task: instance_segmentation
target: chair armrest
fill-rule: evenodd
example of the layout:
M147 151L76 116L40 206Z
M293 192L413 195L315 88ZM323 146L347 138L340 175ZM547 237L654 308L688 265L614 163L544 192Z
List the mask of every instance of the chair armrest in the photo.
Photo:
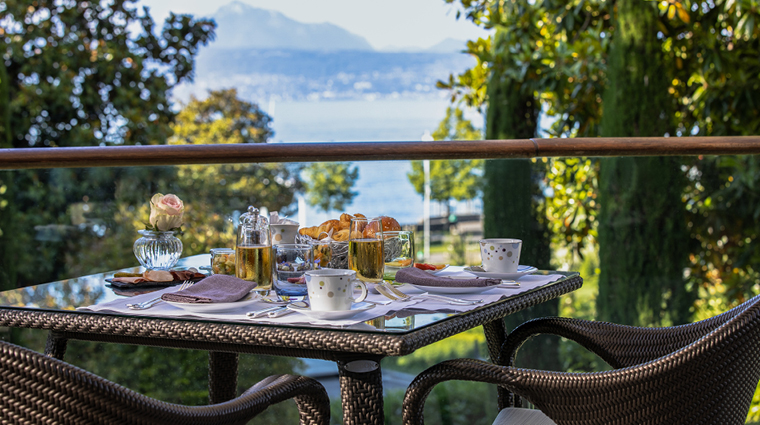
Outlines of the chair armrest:
M488 383L506 387L513 391L520 392L512 384L523 382L520 386L529 385L525 382L534 382L537 374L545 374L546 372L508 367L498 366L492 363L473 359L456 359L442 362L431 367L420 373L407 388L402 405L402 417L404 425L424 425L424 403L435 385L450 380L462 380ZM558 372L554 374L563 374Z
M566 338L575 342L599 356L614 368L629 367L661 357L686 346L712 331L731 317L725 317L720 321L721 315L710 319L686 325L656 328L636 327L603 322L567 318L553 317L535 319L521 324L508 335L502 347L500 356L496 364L512 367L519 347L532 337L541 334L550 334Z
M680 326L654 328L636 327L596 321L556 317L539 318L524 323L517 327L507 336L495 364L503 366L514 366L518 349L531 337L542 334L550 334L566 338L575 342L597 355L615 369L633 366L659 358L673 352L690 344L707 334L737 314L741 310L733 309L721 315L702 321ZM500 387L498 391L498 404L500 409L508 406L522 407L522 401L518 395Z
M293 375L273 375L259 382L247 390L240 396L230 401L207 407L212 409L248 412L247 416L242 423L246 423L257 414L261 412L271 405L294 398L299 411L300 424L328 425L330 420L330 400L324 387L317 381L308 377ZM219 423L230 423L223 421Z
M294 375L273 375L259 382L234 399L221 403L204 406L185 406L170 404L158 401L151 402L159 407L157 417L153 418L154 422L148 423L205 424L245 424L272 405L294 398L299 410L300 424L321 425L328 425L330 418L330 405L329 398L323 386L317 381L311 378Z

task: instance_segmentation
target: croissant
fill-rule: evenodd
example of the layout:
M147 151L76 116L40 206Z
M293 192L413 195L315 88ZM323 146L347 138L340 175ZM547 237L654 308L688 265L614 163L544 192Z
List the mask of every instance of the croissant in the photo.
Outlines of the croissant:
M350 229L347 228L340 230L336 233L334 233L333 238L336 241L347 241L349 238L349 230Z
M317 234L317 238L321 239L325 237L329 234L331 230L335 229L340 226L339 220L331 219L333 220L328 220L321 224L318 228Z
M314 226L310 227L308 227L299 229L299 234L310 237L313 239L317 239L318 233L318 227Z

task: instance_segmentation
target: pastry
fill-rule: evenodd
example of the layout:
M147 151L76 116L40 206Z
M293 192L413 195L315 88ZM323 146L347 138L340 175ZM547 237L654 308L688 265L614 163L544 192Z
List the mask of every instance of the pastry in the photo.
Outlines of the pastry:
M333 239L340 242L344 241L348 241L349 234L349 230L350 229L347 228L340 230L333 234Z
M378 218L382 224L382 231L400 231L401 227L399 223L394 218L386 216L382 216ZM372 221L364 228L363 232L364 238L374 238L376 233L379 229L379 225L377 221Z
M318 233L318 228L317 226L313 226L311 227L303 228L299 229L299 234L306 236L307 236L313 239L317 239Z
M321 224L318 229L317 234L317 238L322 239L328 236L332 231L340 226L340 220L331 219L333 220L328 220Z

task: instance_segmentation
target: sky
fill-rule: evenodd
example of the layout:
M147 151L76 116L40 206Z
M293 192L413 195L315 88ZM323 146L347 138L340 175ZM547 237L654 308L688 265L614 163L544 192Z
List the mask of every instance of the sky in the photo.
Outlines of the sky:
M447 4L442 0L238 0L255 7L278 11L292 19L306 23L332 23L366 39L377 50L398 50L430 47L448 38L467 40L488 36L487 32L464 18L456 19L456 6ZM204 0L142 0L139 4L149 7L153 20L161 23L170 12L192 14L198 16L211 16L223 5L233 0L219 2Z

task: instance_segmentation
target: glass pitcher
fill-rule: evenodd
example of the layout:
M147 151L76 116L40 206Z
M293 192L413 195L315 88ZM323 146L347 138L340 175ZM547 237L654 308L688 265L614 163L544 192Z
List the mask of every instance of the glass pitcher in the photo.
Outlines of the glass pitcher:
M268 293L272 286L272 254L269 225L267 219L259 214L259 210L253 206L248 206L248 212L241 215L239 222L235 252L236 253L235 268L237 277L245 280L257 282L256 292Z

